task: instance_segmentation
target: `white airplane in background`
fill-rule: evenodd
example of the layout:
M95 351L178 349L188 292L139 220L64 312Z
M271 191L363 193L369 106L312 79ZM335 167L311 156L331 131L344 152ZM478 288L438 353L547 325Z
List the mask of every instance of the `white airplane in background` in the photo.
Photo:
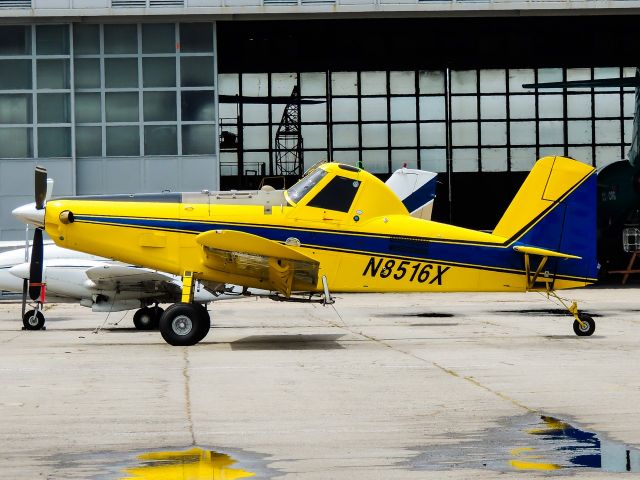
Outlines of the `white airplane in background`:
M136 309L133 320L136 328L143 330L154 329L163 311L157 304L175 301L180 296L182 285L179 278L171 275L86 254L61 248L53 244L46 244L44 248L43 281L46 285L46 301L53 303L79 303L95 312L115 312ZM24 279L29 279L30 263L25 260L25 247L0 253L0 290L21 293ZM195 301L203 304L217 299L236 297L242 294L242 289L229 287L228 291L215 295L201 288L196 290ZM45 318L41 310L30 310L22 317L25 329L34 330L43 329L45 322Z
M95 312L114 312L137 309L132 320L136 328L142 330L155 329L164 310L157 304L164 303L174 303L179 301L182 289L182 283L179 277L149 269L122 263L59 247L52 243L43 241L41 231L39 245L42 250L34 261L30 254L26 256L24 247L0 253L0 291L23 292L23 325L26 330L44 329L45 318L41 310L42 303L36 299L40 294L32 296L37 308L25 311L27 284L35 268L37 280L28 286L36 286L39 293L41 284L46 285L45 300L54 303L79 303ZM430 220L436 189L436 173L403 167L395 172L386 183L399 197L413 216ZM204 304L217 300L235 298L245 295L269 296L269 291L242 288L234 285L225 285L224 291L212 293L200 287L195 289L194 302ZM0 247L19 246L19 242L5 242ZM52 180L48 180L47 197L52 190ZM32 265L27 258L31 258L38 266Z

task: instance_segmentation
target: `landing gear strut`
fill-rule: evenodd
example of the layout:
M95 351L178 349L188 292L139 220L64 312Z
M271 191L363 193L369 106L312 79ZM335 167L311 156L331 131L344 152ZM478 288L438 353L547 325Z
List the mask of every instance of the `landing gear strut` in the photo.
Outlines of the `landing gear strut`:
M181 279L183 284L181 302L171 305L162 315L159 322L159 328L162 336L167 343L174 346L187 346L194 345L201 341L207 334L210 328L210 317L207 310L203 305L193 302L193 273L186 271Z

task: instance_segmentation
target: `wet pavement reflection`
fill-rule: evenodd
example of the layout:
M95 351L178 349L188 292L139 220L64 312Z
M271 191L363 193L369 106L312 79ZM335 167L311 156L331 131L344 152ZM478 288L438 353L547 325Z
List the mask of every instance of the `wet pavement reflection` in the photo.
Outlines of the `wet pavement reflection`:
M188 450L180 451L149 452L136 455L140 465L123 468L125 475L120 480L206 480L233 480L243 478L253 477L255 473L243 469L236 465L236 460L226 454L198 448L193 448Z
M461 468L488 469L502 471L554 471L570 473L579 468L599 469L610 472L640 472L640 450L607 439L597 433L580 429L569 423L550 416L528 414L518 417L504 420L497 426L469 437L455 437L456 443L444 445L434 445L426 448L410 462L413 469L438 470L452 470Z

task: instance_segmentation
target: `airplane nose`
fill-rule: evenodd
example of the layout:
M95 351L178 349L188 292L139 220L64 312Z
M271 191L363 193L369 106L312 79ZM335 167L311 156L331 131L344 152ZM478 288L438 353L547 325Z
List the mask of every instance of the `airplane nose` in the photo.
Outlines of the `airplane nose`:
M40 228L44 228L45 209L36 209L36 203L31 203L16 208L11 212L14 216L23 222Z
M25 279L29 279L30 269L30 263L23 263L14 266L8 269L9 273L14 276L18 278Z

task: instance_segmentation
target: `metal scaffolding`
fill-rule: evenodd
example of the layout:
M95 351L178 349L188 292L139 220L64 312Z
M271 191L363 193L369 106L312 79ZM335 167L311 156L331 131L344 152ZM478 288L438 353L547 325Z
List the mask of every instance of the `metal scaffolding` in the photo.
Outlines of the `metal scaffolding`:
M294 86L291 94L292 100L286 105L279 125L275 137L275 175L296 175L301 176L303 173L303 141L301 132L300 99L298 91L298 85Z

